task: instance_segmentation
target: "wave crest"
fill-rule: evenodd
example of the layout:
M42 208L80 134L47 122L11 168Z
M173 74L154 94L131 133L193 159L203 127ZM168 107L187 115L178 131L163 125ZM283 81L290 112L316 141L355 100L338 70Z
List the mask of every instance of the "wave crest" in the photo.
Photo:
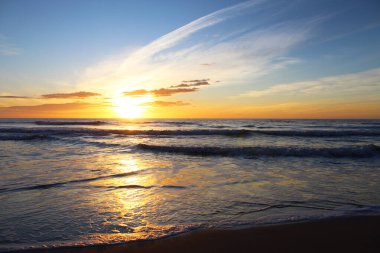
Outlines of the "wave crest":
M43 125L52 126L56 125L60 126L71 125L88 125L95 126L108 124L107 122L101 121L35 121L34 123L37 125Z
M181 146L164 146L160 145L138 144L137 148L148 151L178 154L201 156L241 156L246 157L269 156L281 157L282 156L307 157L325 157L342 158L346 157L355 158L366 158L380 155L380 147L373 145L352 146L342 147L328 147L324 148L310 147L213 147L205 146L201 147Z

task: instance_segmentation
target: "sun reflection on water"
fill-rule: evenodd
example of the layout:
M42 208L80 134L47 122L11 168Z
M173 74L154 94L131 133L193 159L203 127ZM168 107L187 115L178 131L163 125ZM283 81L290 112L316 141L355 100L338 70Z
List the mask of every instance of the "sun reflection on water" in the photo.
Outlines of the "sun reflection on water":
M147 161L130 156L121 156L114 171L115 174L137 172L127 176L110 178L96 182L90 183L99 187L103 186L107 189L96 201L93 206L97 211L97 217L101 217L99 233L94 231L85 238L93 243L112 242L121 242L142 239L150 239L165 236L169 234L181 232L189 227L185 225L172 224L160 222L160 214L164 209L168 199L175 197L161 190L160 186L166 181L161 178L159 173L148 173L149 169L155 170L157 165L169 165L164 162L158 162L153 165Z

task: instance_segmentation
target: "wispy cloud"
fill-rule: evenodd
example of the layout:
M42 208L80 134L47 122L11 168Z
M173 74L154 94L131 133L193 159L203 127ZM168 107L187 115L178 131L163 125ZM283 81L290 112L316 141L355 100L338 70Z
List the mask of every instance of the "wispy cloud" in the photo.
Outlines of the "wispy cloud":
M27 99L31 97L23 96L14 96L11 95L7 96L0 96L0 99Z
M139 105L144 106L161 107L181 106L183 106L189 105L189 103L181 101L152 101L154 102L149 102L141 104Z
M10 43L8 38L5 35L1 34L0 35L0 55L7 56L17 55L20 54L21 50L11 43Z
M322 93L328 96L339 96L347 94L360 95L360 93L371 94L380 94L380 68L374 69L362 72L351 74L327 77L316 80L310 80L306 81L282 84L275 85L266 89L260 90L252 90L240 95L239 97L253 97L255 98L267 96L274 96L297 95L301 96L310 95L315 96Z
M4 107L0 109L3 110L9 110L13 111L26 110L37 110L44 111L48 110L49 111L64 110L68 110L92 107L97 105L92 104L88 103L65 103L63 104L42 104L38 105L22 106L14 106Z
M76 88L86 89L95 87L103 93L112 96L127 90L154 90L164 87L168 83L180 83L176 88L183 88L190 87L189 83L182 82L182 80L189 80L200 73L206 73L212 80L223 80L223 85L242 84L246 84L255 78L298 62L295 58L286 57L289 50L310 38L312 29L321 21L321 17L295 21L289 20L282 21L261 26L253 22L244 22L245 27L241 27L242 23L233 20L238 17L246 15L254 16L266 1L249 1L220 10L200 18L178 29L159 38L146 46L135 50L124 56L119 56L87 69L83 80ZM220 24L231 21L228 29L220 29ZM269 16L273 14L269 9L265 9ZM213 62L205 68L204 63ZM207 86L206 81L198 84Z
M182 83L178 85L173 85L169 87L171 88L177 88L194 87L201 86L210 85L209 80L210 79L202 79L198 80L194 80L182 81Z
M101 94L92 92L79 91L81 92L67 93L63 93L45 94L40 96L43 98L50 99L54 98L57 99L66 99L77 98L82 99L95 96L101 96Z
M186 83L194 83L207 82L207 84L210 79L197 79L195 80L185 80L181 82Z
M92 117L109 116L109 108L102 104L86 103L80 103L76 102L74 103L52 104L43 104L23 106L8 106L0 107L0 117L10 118L19 117L29 117L33 118L46 117L83 117L84 115L87 117Z
M263 2L263 0L251 0L229 7L225 8L202 17L176 30L165 35L154 41L147 46L136 52L136 54L131 56L135 59L150 57L155 54L161 51L174 46L178 43L192 34L208 27L213 26L237 15L245 10Z
M162 89L150 90L145 90L143 89L126 92L124 92L122 93L126 96L139 96L148 94L152 94L155 96L170 96L179 93L185 93L194 92L198 90L197 88L160 88Z

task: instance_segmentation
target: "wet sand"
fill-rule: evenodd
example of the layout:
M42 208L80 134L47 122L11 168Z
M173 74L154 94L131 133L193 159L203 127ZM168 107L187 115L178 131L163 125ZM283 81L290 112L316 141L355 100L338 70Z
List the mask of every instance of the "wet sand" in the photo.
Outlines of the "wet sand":
M265 226L235 230L214 230L198 231L172 237L156 240L140 242L135 242L118 245L95 246L91 247L73 248L62 248L58 249L23 251L23 252L84 253L143 253L160 252L164 253L179 252L183 253L208 252L324 252L380 252L380 216L365 216L363 217L350 217L330 219L308 222L278 225Z

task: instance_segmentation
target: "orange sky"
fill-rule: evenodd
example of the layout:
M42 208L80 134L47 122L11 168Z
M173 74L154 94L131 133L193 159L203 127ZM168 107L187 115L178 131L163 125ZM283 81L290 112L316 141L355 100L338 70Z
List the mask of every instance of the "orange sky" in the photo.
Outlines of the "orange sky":
M379 118L380 107L380 103L368 101L360 101L356 103L333 103L333 102L321 104L315 103L289 103L249 106L236 106L229 104L224 105L198 104L182 104L178 105L174 102L174 106L158 104L156 107L154 102L149 106L143 105L141 114L132 116L147 118ZM41 104L33 106L22 106L0 107L0 117L5 118L113 118L124 117L128 118L129 113L127 107L125 115L120 113L115 109L115 105L108 103L99 104L93 103L88 103L81 101L76 102L55 104Z

